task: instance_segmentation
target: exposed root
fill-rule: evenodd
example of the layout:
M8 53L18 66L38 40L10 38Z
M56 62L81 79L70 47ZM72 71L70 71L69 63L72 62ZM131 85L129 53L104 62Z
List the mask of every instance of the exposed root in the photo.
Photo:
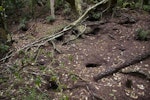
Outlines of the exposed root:
M121 70L120 73L125 74L131 75L134 76L141 77L143 80L143 78L150 81L150 73L149 73L145 71L139 70L141 69L135 69L137 70L133 69L129 69L125 70Z
M111 75L115 73L116 73L122 69L134 64L135 64L141 61L150 57L150 51L147 51L149 52L145 52L144 54L139 55L134 58L130 60L125 61L125 62L118 66L114 67L110 67L110 69L109 69L104 72L97 74L99 75L94 76L94 81L97 81L101 79Z

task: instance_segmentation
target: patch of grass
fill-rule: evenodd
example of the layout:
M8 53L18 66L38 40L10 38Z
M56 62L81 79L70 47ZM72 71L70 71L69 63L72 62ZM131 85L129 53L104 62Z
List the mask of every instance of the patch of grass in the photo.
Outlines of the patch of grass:
M46 67L47 66L41 66L43 65L39 66L39 69L44 71Z
M78 80L78 77L75 75L73 74L70 76L71 78L74 82Z
M4 44L0 44L0 53L3 53L1 54L8 52L8 51L10 47L9 46Z
M52 53L51 52L47 52L46 54L48 57L52 57Z
M27 18L25 17L21 19L20 22L19 26L17 27L23 31L27 31L28 30L27 23Z
M72 56L74 55L68 55L68 58L70 62L72 62L74 57Z
M37 92L35 88L29 88L28 90L28 94L23 96L22 100L50 100L50 98L49 98L44 94Z
M55 21L55 20L56 19L51 16L47 16L46 18L46 22L51 23Z
M37 87L41 86L42 82L41 77L37 76L35 79L35 84Z
M143 10L148 11L150 11L150 5L143 5Z
M146 41L150 39L150 30L138 29L136 32L136 38L137 40Z

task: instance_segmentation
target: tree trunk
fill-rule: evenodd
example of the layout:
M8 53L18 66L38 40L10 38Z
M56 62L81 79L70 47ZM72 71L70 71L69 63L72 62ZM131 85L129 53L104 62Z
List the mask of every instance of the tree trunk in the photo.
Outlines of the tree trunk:
M7 39L7 32L2 28L0 28L0 57L1 59L8 50L8 46L6 45Z
M50 0L50 6L51 14L52 18L55 18L55 9L54 5L55 1L54 0Z

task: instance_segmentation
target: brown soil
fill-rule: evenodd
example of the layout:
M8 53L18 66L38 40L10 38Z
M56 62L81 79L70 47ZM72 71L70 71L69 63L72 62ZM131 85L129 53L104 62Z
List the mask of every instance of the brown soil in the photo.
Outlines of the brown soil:
M18 66L22 68L20 72L22 77L25 82L17 83L15 84L21 84L17 87L22 88L25 86L35 87L35 83L31 78L38 76L42 76L42 81L39 87L41 92L48 94L51 99L57 100L64 97L62 96L68 96L70 100L133 100L150 100L150 81L145 78L141 77L137 75L123 74L119 72L104 78L96 82L93 79L93 77L100 73L105 71L112 67L112 68L122 63L127 60L131 59L149 50L150 50L150 41L139 41L135 39L135 33L137 29L141 28L146 30L150 30L150 14L143 12L132 11L128 11L121 13L120 17L112 18L107 18L107 16L103 19L104 23L94 26L99 30L94 33L88 33L83 36L83 38L80 38L65 45L61 45L63 41L56 41L56 46L61 52L60 54L53 52L53 48L50 43L43 47L42 52L38 57L36 62L29 62L25 67L20 65ZM29 22L30 27L27 32L16 31L16 34L14 34L13 38L19 42L13 44L15 48L19 48L28 43L38 38L42 37L48 33L52 33L59 30L68 22L61 17L55 21L52 25L43 23L38 20L35 22ZM127 68L131 69L137 69L146 73L150 74L150 58L147 59L136 64L132 65ZM0 83L1 89L4 92L7 87L2 83ZM18 88L13 87L15 95L22 95L17 92ZM10 60L18 64L20 63L19 59L21 59L21 57L14 60ZM55 76L57 77L56 82L52 81L48 81ZM39 70L39 66L44 66L44 70ZM127 22L128 18L132 18L134 21ZM56 29L56 27L60 25L61 28ZM9 65L9 63L2 65L3 66ZM54 90L57 88L57 84L60 89ZM7 84L12 82L7 82ZM66 98L62 100L67 100ZM55 28L56 30L52 30ZM14 80L17 78L13 78ZM62 90L62 92L59 91Z

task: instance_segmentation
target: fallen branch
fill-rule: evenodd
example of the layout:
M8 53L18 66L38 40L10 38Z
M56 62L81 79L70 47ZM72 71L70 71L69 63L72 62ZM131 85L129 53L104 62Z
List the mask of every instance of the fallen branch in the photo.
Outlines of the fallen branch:
M100 5L107 3L109 0L103 0L99 2L92 6L88 8L82 16L81 16L75 21L67 26L63 28L63 30L59 32L52 35L41 38L36 41L35 41L30 44L29 44L18 50L17 50L13 53L4 57L5 58L0 59L0 62L5 62L6 60L7 59L13 56L22 50L25 51L23 50L27 50L33 47L39 47L43 45L46 45L44 44L55 39L65 34L65 32L70 30L75 26L76 26L80 23L86 18L87 18L88 13L94 9L95 8L99 6Z
M104 72L100 73L97 75L93 77L95 82L96 81L97 81L103 78L111 75L115 73L116 73L122 69L134 64L135 64L150 57L150 51L149 51L147 52L146 52L133 58L133 59L125 61L125 62L120 65L116 67L111 68Z
M0 62L5 62L8 58L13 57L16 53L17 55L20 51L24 51L25 50L26 51L31 48L34 47L38 47L38 48L50 41L51 41L65 34L65 32L70 30L72 27L70 26L66 26L63 30L55 34L48 36L45 37L37 40L37 41L32 42L32 43L25 46L17 50L11 54L4 57L5 58L0 59Z

